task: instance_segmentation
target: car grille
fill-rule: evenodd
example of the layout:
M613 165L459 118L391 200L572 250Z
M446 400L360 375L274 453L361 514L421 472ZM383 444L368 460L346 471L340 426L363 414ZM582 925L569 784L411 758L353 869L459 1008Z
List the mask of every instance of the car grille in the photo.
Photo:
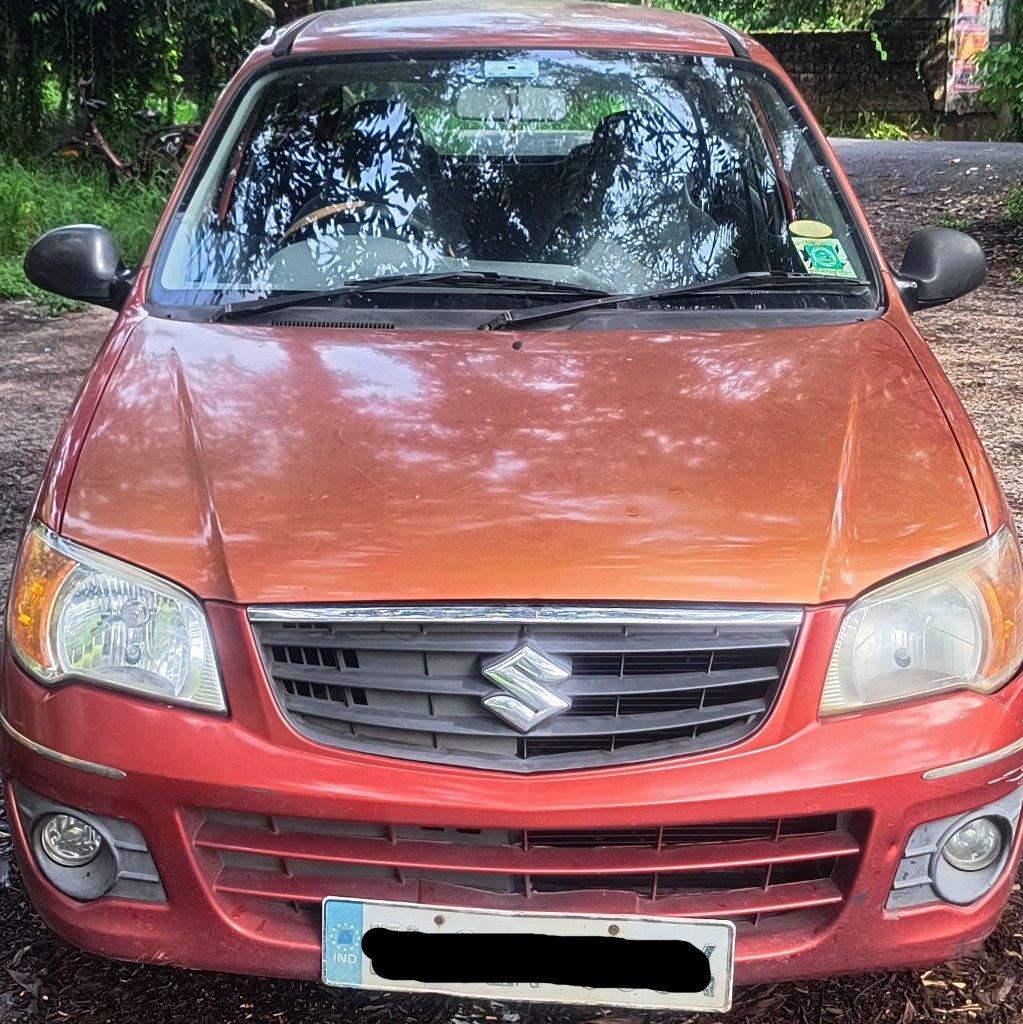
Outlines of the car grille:
M479 621L461 621L457 611L407 609L249 610L268 672L282 710L299 730L318 741L345 748L398 757L510 771L529 772L609 765L700 752L734 743L750 735L764 720L778 691L801 617L796 611L640 610L615 613L551 608L483 610ZM571 666L572 677L550 688L572 702L568 710L524 734L489 711L481 701L500 690L482 674L481 659L509 653L526 641Z
M199 812L193 842L199 855L208 859L207 874L220 898L264 901L315 911L327 896L497 909L603 913L643 913L732 919L756 926L764 917L839 906L854 876L867 821L860 815L834 814L722 824L630 829L526 830L406 826L319 821L208 810Z

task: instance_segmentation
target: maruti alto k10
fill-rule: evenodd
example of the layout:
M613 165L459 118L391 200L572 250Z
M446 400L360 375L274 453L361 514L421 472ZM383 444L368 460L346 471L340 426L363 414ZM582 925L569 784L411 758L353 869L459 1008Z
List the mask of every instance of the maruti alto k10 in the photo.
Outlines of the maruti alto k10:
M53 451L22 545L9 601L0 700L6 798L26 887L47 924L71 942L106 956L368 988L723 1011L735 985L939 962L975 948L998 922L1019 856L1023 766L1023 571L1012 519L976 434L910 314L955 299L983 282L984 255L969 237L934 227L915 235L897 272L886 264L827 142L784 73L760 44L700 17L570 0L432 0L320 13L268 35L222 95L139 268L126 268L105 231L81 224L46 234L26 257L28 276L46 289L120 310Z

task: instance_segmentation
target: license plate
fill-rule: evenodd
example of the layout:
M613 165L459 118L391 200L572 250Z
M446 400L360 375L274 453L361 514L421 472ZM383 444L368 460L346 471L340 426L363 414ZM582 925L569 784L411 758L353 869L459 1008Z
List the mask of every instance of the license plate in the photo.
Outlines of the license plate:
M632 916L615 917L506 912L327 898L323 903L323 980L327 985L399 992L428 992L467 997L692 1011L726 1012L731 1006L735 928L732 922Z

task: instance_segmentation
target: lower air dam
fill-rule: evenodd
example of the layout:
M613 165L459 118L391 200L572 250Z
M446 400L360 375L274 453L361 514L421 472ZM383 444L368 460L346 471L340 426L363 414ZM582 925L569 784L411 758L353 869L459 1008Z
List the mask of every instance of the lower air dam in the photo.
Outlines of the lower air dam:
M395 981L411 981L432 985L476 983L495 984L536 983L592 988L646 989L658 992L679 993L703 992L712 980L707 956L693 945L683 941L638 941L601 937L568 937L527 934L468 934L436 935L374 928L366 933L361 944L379 978Z

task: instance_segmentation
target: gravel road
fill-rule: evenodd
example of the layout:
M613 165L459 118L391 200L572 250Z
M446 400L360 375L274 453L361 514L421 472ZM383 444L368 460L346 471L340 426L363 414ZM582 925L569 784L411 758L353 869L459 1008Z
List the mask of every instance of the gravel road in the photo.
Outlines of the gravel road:
M6 856L3 811L0 806L0 1022L27 1020L81 1024L178 1024L200 1020L215 1024L318 1024L329 1021L429 1024L572 1024L600 1020L610 1024L676 1024L677 1016L511 1007L436 998L399 999L370 995L344 995L313 985L205 974L103 961L70 948L47 932L27 903L15 868ZM1011 281L1016 258L1023 248L1023 232L1001 221L1001 196L1023 177L1023 145L838 142L836 148L860 191L883 244L895 256L916 226L943 218L967 219L992 260L992 278L980 292L953 306L922 315L919 322L965 400L991 454L1017 517L1023 522L1023 288ZM814 983L755 988L739 993L730 1022L757 1024L843 1020L855 1023L965 1020L1018 1023L1023 1013L1023 900L1017 893L999 931L990 939L982 955L925 972L900 972ZM0 307L0 595L6 587L14 545L51 440L105 332L110 316L96 310L55 320L34 318L19 306Z

